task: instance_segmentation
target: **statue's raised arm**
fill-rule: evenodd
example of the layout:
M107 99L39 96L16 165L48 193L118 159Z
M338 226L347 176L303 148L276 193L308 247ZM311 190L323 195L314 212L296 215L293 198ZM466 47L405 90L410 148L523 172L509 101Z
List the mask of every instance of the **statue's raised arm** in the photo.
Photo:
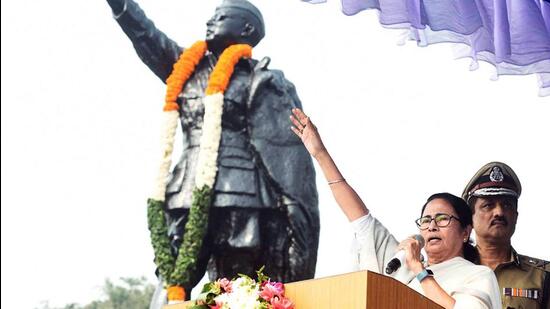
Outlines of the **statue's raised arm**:
M138 4L131 0L107 0L112 10L114 17L126 35L130 38L137 53L141 60L164 82L172 71L174 64L183 50L178 44L169 38L155 26L153 22L148 18Z

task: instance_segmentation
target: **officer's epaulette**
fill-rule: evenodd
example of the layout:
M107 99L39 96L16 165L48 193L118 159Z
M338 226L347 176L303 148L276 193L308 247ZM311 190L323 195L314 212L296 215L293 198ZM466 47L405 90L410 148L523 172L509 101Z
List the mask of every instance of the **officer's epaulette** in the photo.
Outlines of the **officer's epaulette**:
M518 255L521 264L524 265L541 269L545 271L550 272L550 262L545 260L534 258L527 256L522 255Z

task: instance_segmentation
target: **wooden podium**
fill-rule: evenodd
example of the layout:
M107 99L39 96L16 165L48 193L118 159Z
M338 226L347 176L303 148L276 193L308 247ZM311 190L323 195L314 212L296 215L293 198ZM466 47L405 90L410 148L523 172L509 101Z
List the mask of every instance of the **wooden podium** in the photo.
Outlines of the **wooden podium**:
M369 271L361 271L346 274L285 284L285 296L293 301L296 309L392 309L406 308L411 309L439 309L443 308L427 298L392 278ZM164 309L184 309L191 305L191 301L181 304L164 306Z

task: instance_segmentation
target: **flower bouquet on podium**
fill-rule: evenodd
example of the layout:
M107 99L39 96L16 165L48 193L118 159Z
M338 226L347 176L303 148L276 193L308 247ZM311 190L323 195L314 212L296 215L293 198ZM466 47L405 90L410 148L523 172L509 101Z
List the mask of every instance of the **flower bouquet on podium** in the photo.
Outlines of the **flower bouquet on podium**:
M284 287L283 283L271 281L270 278L263 274L263 266L257 273L257 281L245 275L241 274L236 278L232 280L224 278L205 284L195 303L190 309L289 309L293 309L294 305L289 299L284 296Z

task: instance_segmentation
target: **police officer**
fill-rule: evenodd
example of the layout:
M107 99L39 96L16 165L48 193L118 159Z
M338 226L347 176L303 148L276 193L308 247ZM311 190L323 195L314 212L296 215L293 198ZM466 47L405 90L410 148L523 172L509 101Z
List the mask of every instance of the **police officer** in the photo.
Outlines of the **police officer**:
M518 215L517 206L519 197L521 193L521 184L515 172L506 164L499 162L491 162L482 167L473 177L463 191L463 197L471 208L473 213L473 225L476 236L476 245L479 255L479 264L485 265L493 269L497 277L501 292L502 303L504 309L518 309L522 308L545 309L550 309L550 262L518 254L511 245L511 238L515 230Z

